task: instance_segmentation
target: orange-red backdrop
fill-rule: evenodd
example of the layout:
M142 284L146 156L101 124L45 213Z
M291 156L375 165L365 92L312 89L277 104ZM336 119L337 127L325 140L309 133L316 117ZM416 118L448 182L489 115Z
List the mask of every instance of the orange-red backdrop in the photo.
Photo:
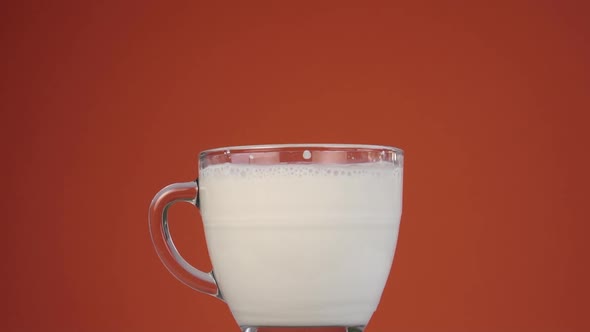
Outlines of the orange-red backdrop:
M225 304L190 290L169 275L153 251L147 228L147 209L152 196L167 183L192 180L197 176L197 152L207 148L240 144L314 142L374 143L398 146L406 150L404 209L399 244L390 279L367 331L589 331L589 287L588 207L590 54L588 6L570 1L450 2L303 2L182 3L135 1L42 1L3 3L1 12L2 210L2 331L238 331ZM173 229L182 252L197 266L210 268L197 209L181 205L172 211Z

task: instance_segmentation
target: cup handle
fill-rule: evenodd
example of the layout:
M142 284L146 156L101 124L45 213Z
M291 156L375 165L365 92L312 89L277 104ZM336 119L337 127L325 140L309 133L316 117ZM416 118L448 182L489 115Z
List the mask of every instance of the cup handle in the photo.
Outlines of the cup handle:
M172 275L185 284L193 289L216 297L222 299L215 279L212 271L208 273L202 271L189 264L179 253L174 244L169 229L168 210L175 202L188 202L198 207L198 179L193 182L176 183L167 186L158 192L152 201L149 210L149 225L152 242L160 259Z

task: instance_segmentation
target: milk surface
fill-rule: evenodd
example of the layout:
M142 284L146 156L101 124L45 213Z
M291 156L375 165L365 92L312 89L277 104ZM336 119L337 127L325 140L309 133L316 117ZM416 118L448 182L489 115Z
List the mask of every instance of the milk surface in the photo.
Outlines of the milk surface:
M200 204L209 253L220 290L240 326L343 326L365 325L377 307L393 260L402 208L402 169L390 163L368 163L352 165L290 164L268 165L224 164L210 166L200 171L199 184Z

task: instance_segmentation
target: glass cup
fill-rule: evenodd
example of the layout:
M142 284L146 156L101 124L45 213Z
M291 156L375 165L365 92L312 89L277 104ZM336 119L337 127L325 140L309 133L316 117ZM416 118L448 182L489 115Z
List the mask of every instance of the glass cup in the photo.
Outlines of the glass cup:
M338 327L345 331L363 331L377 307L393 261L402 210L403 151L394 147L367 145L320 144L291 144L229 147L203 151L199 158L199 177L196 181L172 184L163 189L154 197L149 210L149 226L154 247L162 262L175 277L190 287L226 302L242 331L254 332L266 327ZM176 202L188 202L197 206L201 212L207 245L213 268L212 272L204 272L190 265L177 251L169 231L168 208Z

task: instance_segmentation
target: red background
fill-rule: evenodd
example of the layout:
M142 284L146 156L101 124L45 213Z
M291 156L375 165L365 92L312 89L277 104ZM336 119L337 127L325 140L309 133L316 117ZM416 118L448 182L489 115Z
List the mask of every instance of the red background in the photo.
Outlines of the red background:
M199 150L236 144L327 142L396 145L406 150L404 209L398 250L388 285L367 331L590 331L590 287L588 225L589 154L590 28L588 7L583 1L439 2L283 2L164 2L25 1L1 4L1 45L2 257L2 331L238 331L225 304L192 291L174 279L157 259L148 236L147 209L153 195L168 183L195 179ZM210 268L197 210L187 205L172 209L173 230L181 250L197 267Z

